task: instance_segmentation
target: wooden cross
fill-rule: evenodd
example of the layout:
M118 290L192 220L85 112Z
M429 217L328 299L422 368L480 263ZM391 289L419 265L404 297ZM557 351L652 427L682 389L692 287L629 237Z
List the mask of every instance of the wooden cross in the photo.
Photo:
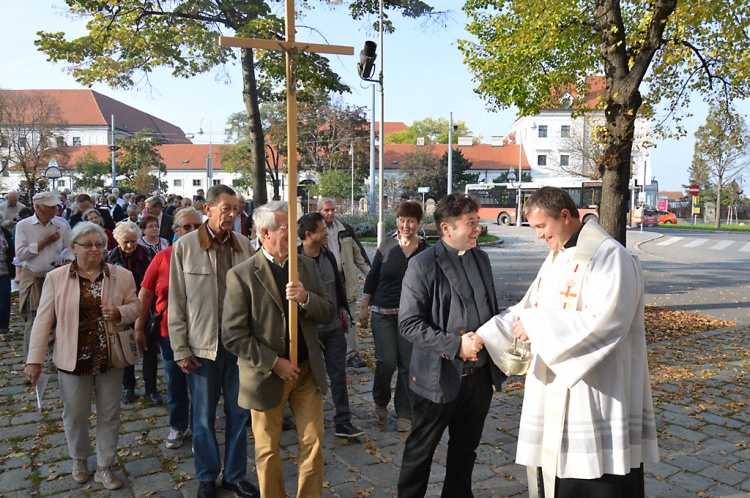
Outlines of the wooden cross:
M288 144L287 158L288 164L287 196L289 205L288 216L289 249L288 262L289 282L299 280L296 245L297 207L297 136L296 69L299 52L326 53L344 55L354 55L354 47L306 43L296 43L295 38L295 19L294 0L286 0L285 19L285 41L231 37L220 37L219 45L252 49L283 50L286 54L287 104L287 122ZM298 304L289 300L289 342L290 360L296 367L298 362L297 354ZM283 293L285 289L278 289Z

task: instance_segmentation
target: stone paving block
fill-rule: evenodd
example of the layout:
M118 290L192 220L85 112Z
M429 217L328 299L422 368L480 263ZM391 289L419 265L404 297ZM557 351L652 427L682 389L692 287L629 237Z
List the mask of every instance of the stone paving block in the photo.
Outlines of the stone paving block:
M733 455L722 452L710 448L708 449L703 449L695 453L695 456L701 459L720 466L729 467L740 461Z
M153 457L149 458L138 457L132 461L126 462L119 462L129 476L136 478L144 476L150 476L159 473L161 470L161 463L158 459Z
M726 486L719 485L711 488L705 491L705 495L711 498L747 498L747 494Z
M713 465L699 472L700 475L713 479L717 482L733 486L742 482L746 478L746 474L717 465Z
M150 492L154 492L154 496L160 496L165 497L165 492L172 494L181 495L180 491L173 489L178 485L171 481L169 474L161 473L150 475L143 475L139 477L135 477L131 476L129 480L129 486L132 490L133 494L145 496Z
M690 473L683 472L668 478L668 481L671 485L680 487L695 494L699 491L704 491L717 483L713 479Z
M31 468L15 468L2 473L2 479L0 479L0 494L4 494L6 492L31 488L31 484L30 480L31 472Z
M648 464L648 465L645 469L647 474L651 474L654 476L664 478L668 477L682 471L682 469L676 466L671 464L664 461L659 461L661 462Z
M692 456L680 455L669 455L671 456L664 460L665 462L692 473L696 473L708 467L710 464L705 461Z
M749 479L741 483L740 487L742 490L750 492L750 479Z
M664 431L668 433L674 437L686 440L694 443L702 441L708 437L706 435L701 433L694 430L687 429L683 427L675 425L669 425Z
M93 477L93 473L92 473L88 482L83 484L80 484L74 481L70 473L70 469L68 467L63 475L61 473L59 478L52 480L43 480L39 486L39 494L43 496L64 492L71 492L84 491L86 486L94 483Z

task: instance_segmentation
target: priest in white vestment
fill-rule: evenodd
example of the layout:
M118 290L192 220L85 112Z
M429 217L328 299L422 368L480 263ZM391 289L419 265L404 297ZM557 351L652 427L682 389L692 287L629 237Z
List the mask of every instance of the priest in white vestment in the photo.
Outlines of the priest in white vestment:
M657 438L648 369L644 323L644 286L641 266L637 258L611 237L594 221L582 225L575 203L564 190L544 186L525 203L524 212L537 237L545 239L551 251L522 301L491 320L477 330L494 362L500 366L502 351L510 347L514 337L531 343L532 361L527 377L519 431L516 462L528 467L530 495L548 498L584 497L644 497L643 463L658 462Z

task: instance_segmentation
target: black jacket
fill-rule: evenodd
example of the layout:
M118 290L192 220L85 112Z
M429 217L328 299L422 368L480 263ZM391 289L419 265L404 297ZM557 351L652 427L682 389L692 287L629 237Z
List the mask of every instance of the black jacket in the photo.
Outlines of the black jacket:
M115 224L110 212L107 208L95 208L100 215L102 227L110 230L114 230ZM70 218L69 223L72 229L77 223L82 222L82 212L74 213Z
M7 264L10 278L13 279L16 273L16 268L13 262L15 255L15 245L12 236L11 232L4 228L0 227L5 238L7 242L8 248L6 252L7 260Z
M162 212L161 223L159 232L159 236L167 240L170 245L172 245L175 233L172 226L173 224L173 217L166 214Z
M335 284L337 296L330 296L336 307L336 311L342 309L346 310L352 320L353 319L349 307L345 290L339 272L335 270L337 269L337 265L334 255L325 247L321 247L321 254L328 258L334 269L335 279ZM302 251L302 243L298 247L298 254L304 255Z

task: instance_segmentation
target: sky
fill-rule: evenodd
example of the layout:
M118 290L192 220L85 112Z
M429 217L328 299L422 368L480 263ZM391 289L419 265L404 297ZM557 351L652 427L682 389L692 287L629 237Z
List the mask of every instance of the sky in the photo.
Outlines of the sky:
M452 111L454 121L464 121L475 136L481 135L485 144L494 136L506 136L516 118L515 108L493 113L474 91L475 85L455 41L471 37L465 30L466 20L456 0L434 0L430 3L438 10L449 11L443 26L423 25L423 21L392 17L396 27L395 33L385 35L384 46L377 49L376 74L384 62L385 121L400 121L408 125L427 117L448 117ZM187 133L205 132L192 140L196 143L208 142L219 143L225 141L224 126L231 113L243 111L241 73L239 65L230 66L186 79L172 77L167 69L156 69L147 80L133 90L113 90L103 84L94 84L92 89L179 126ZM5 3L3 7L4 26L0 31L0 45L4 70L0 75L0 89L84 89L66 72L64 63L51 63L34 45L37 31L65 32L68 39L86 34L84 21L67 18L64 0L24 0ZM366 40L380 41L369 20L357 21L351 19L345 6L319 6L320 2L309 2L317 8L297 23L297 40L351 46L355 47L355 56L331 56L331 66L351 88L352 92L343 96L347 103L368 108L372 107L372 87L360 81L356 68L358 55ZM705 120L707 109L701 98L694 98L689 111L693 116L683 121L689 135L679 140L659 140L652 152L652 172L658 181L660 190L680 190L688 181L688 170L692 159L694 142L693 133ZM376 118L380 120L379 93Z

